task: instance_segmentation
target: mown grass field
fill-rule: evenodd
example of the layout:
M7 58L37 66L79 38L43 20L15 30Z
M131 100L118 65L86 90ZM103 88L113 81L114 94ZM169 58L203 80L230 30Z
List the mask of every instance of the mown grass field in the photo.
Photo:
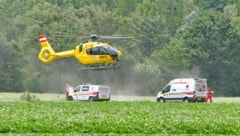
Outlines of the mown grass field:
M60 98L56 96L56 100L47 99L35 102L30 102L20 101L16 98L12 100L9 98L1 98L0 103L0 135L51 135L145 135L149 134L158 135L180 135L178 134L189 135L195 134L204 135L212 134L235 135L240 135L239 129L240 127L240 102L234 101L227 103L221 101L210 104L206 103L158 103L154 101L143 100L131 101L92 102L81 102L77 101L69 102ZM237 97L236 100L240 100Z

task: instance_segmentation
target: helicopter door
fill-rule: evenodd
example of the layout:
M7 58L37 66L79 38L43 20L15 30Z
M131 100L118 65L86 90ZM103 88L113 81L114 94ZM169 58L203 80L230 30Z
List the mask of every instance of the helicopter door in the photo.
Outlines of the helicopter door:
M99 55L99 53L98 48L92 48L92 55Z
M99 47L98 51L99 49L99 54L102 55L107 55L107 52L105 48L103 47Z
M90 55L107 55L108 54L106 49L103 47L95 47L97 48L93 48L87 49L87 54Z
M105 47L94 47L96 48L87 49L87 54L89 55L93 55L92 58L93 60L91 61L99 61L103 63L103 62L107 62L108 60L108 56L107 55L109 54Z
M101 62L107 62L109 58L109 54L106 48L104 47L98 47L99 58L101 59Z

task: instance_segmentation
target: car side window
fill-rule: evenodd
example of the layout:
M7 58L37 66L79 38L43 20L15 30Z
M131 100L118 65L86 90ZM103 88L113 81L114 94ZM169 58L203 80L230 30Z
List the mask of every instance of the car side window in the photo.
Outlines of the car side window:
M89 91L89 86L82 86L81 91Z

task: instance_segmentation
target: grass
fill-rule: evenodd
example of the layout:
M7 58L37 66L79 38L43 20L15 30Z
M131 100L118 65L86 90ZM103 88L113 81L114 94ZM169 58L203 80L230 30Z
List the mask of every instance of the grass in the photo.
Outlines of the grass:
M64 94L33 94L41 100L41 101L32 102L20 101L19 97L23 94L11 93L1 93L0 98L0 135L61 135L146 135L150 134L155 135L197 135L210 135L214 134L229 135L239 135L240 121L240 111L239 98L214 98L214 104L204 103L160 103L156 102L155 97L118 96L113 96L111 102L93 102L65 101Z
M112 134L110 135L127 134L136 135L141 134L145 135L146 134L228 134L239 135L240 121L240 105L235 103L227 104L220 103L218 104L194 103L160 103L147 101L103 102L77 102L55 101L41 101L39 102L0 102L0 118L1 122L0 127L0 133L21 134L69 134L73 133L80 134Z

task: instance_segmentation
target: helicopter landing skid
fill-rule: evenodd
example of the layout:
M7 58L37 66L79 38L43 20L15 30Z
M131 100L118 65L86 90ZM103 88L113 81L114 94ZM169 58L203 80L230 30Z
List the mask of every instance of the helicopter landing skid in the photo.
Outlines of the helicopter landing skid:
M112 65L103 65L95 67L85 67L80 69L83 70L92 70L96 71L107 70L113 70L118 69L122 66L120 65L118 65L118 66L114 64Z

